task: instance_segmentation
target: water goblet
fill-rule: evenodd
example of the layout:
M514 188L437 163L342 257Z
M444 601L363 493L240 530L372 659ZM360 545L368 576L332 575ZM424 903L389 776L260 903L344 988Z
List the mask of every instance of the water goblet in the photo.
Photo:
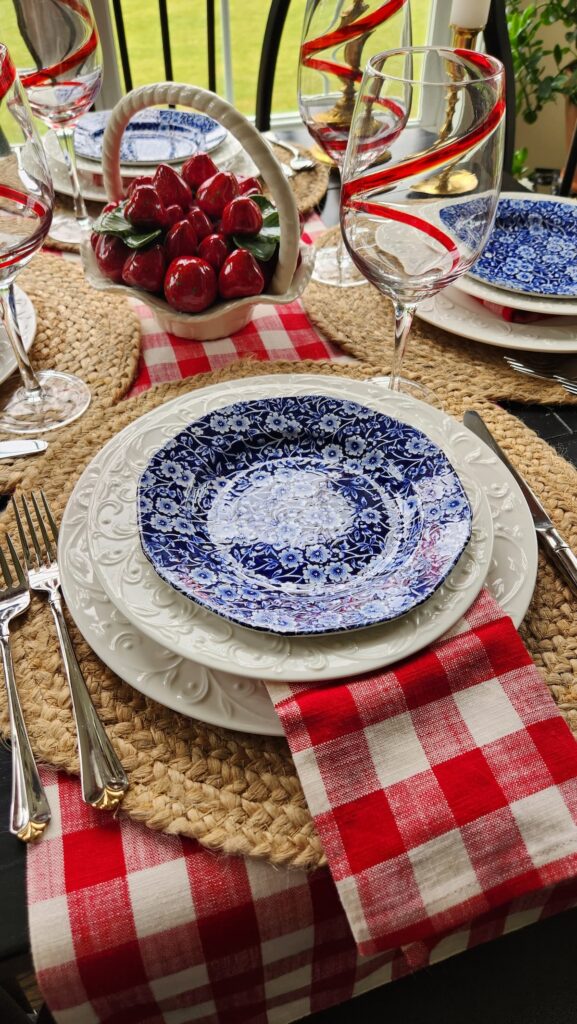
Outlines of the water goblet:
M22 434L44 432L67 424L82 414L90 402L90 391L83 382L71 374L52 370L34 371L21 339L14 307L13 283L19 271L41 247L50 227L53 205L53 188L44 150L35 128L30 110L11 58L5 46L0 43L0 320L6 331L21 378L21 386L12 393L5 384L0 395L0 431Z
M351 0L347 6L340 0L307 0L304 18L298 73L298 98L301 117L309 132L328 157L341 169L345 154L355 102L368 46L371 53L402 45L409 46L411 41L410 0ZM366 281L349 258L340 237L337 245L317 250L312 279L320 283L343 287L363 285ZM386 152L381 149L381 159L386 159Z
M502 175L504 135L504 68L498 60L478 52L427 47L408 47L378 54L369 59L357 97L343 170L341 194L341 227L347 248L356 266L395 306L394 348L389 386L438 405L433 393L425 386L400 378L400 368L417 303L445 288L470 269L485 246L494 222ZM448 172L468 171L477 180L475 190L465 195L427 195L427 182ZM387 163L379 161L380 149L387 149Z

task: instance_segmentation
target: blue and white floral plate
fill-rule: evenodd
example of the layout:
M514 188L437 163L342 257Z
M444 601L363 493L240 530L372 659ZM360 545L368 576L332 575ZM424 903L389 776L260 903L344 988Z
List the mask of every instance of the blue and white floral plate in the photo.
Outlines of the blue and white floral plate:
M242 401L194 421L154 455L140 478L137 495L140 537L144 552L162 579L193 600L232 621L261 630L287 635L332 633L396 619L427 599L444 582L471 536L471 508L458 476L441 449L420 431L357 403L320 395Z
M577 207L574 202L542 197L503 198L499 200L494 228L485 249L469 273L471 277L476 278L498 288L531 296L545 296L553 298L577 297ZM466 240L466 220L463 215L469 205L473 211L477 199L464 204L453 204L441 212L441 219ZM465 226L460 230L455 220L462 221Z
M127 125L121 144L120 159L122 164L136 166L163 163L179 163L200 151L212 151L224 141L228 133L219 123L204 114L166 109L148 109L135 115ZM103 137L110 111L90 112L80 118L74 133L74 144L77 155L90 160L101 161Z

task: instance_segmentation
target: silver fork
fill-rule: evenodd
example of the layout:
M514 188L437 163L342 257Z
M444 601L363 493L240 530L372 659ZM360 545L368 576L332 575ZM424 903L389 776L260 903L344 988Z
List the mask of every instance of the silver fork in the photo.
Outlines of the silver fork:
M577 394L577 359L569 357L557 358L553 367L551 363L551 356L542 356L538 354L528 356L524 352L522 360L518 355L504 355L504 361L515 371L540 379L549 380L558 383L570 394ZM574 373L575 377L566 375L561 372L564 368L568 368L569 373Z
M316 164L312 158L303 156L297 147L285 141L280 139L272 132L266 132L265 137L268 141L292 154L292 158L289 162L290 168L296 172L307 170L311 170L315 168Z
M5 584L4 588L0 577L0 648L7 689L12 751L12 791L10 831L25 843L40 838L51 818L50 808L38 773L27 732L17 691L10 646L9 629L10 622L25 611L30 605L30 594L27 577L14 548L11 538L7 535L6 540L17 580L13 576L4 552L0 546L0 570Z
M128 786L128 779L93 705L80 667L76 657L63 613L60 584L60 575L55 547L58 539L58 530L49 507L45 494L40 491L44 512L43 515L36 497L33 493L31 499L42 540L41 544L26 498L21 496L22 507L33 549L31 552L16 501L11 498L20 539L32 589L46 593L54 619L71 696L78 740L82 794L86 803L103 810L112 810L118 806Z

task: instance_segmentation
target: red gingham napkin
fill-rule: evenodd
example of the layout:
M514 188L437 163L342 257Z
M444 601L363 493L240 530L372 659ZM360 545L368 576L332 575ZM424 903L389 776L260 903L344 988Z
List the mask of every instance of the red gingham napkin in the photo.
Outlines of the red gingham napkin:
M518 323L530 323L537 322L544 319L557 319L557 317L546 314L537 313L533 311L517 309L504 305L492 302L487 300L476 298L477 302L494 314L507 322Z
M524 894L574 875L577 870L577 746L512 624L487 592L483 592L456 630L424 652L382 672L339 683L267 684L281 721L342 902L361 955L365 955L441 936Z

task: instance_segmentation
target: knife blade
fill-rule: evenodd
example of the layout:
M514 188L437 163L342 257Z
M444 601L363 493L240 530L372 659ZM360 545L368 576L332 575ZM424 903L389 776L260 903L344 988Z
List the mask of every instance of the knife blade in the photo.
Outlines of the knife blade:
M0 459L9 459L32 454L43 452L47 449L48 444L45 440L29 439L0 441Z
M482 440L506 466L518 484L528 505L534 524L538 541L545 554L562 575L573 592L577 595L577 556L555 526L535 493L509 459L491 433L481 416L472 409L464 414L463 421L466 427Z

